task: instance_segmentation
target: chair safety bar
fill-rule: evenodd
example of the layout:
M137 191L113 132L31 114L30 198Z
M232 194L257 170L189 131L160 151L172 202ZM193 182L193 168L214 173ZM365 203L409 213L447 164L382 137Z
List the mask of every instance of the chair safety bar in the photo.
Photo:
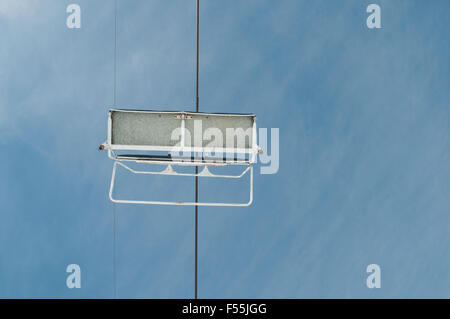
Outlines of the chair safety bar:
M239 175L220 175L211 173L206 165L199 174L193 174L179 173L174 170L170 164L162 171L139 171L131 168L119 160L116 160L114 163L109 193L110 200L115 203L126 204L136 204L159 205L172 205L195 206L210 206L233 207L243 207L250 206L253 201L253 165L249 164L247 168ZM249 200L245 203L216 203L194 202L185 202L163 201L151 201L137 200L117 199L113 197L116 176L117 166L119 165L134 174L164 175L193 176L215 178L226 178L239 179L246 175L249 170L250 172L250 181Z

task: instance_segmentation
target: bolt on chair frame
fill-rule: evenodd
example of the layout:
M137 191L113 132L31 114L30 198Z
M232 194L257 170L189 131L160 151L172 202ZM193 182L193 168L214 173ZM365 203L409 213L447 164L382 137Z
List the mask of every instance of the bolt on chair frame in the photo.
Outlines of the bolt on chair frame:
M256 116L252 114L206 113L196 113L188 112L125 110L111 109L108 114L108 130L107 141L101 145L99 149L108 151L108 157L114 161L109 193L109 198L113 203L130 204L165 205L202 206L239 207L251 206L253 200L253 165L256 161L256 157L261 151L257 144ZM147 175L164 175L232 179L240 179L250 172L249 193L249 201L244 203L187 202L117 199L113 197L116 178L116 170L119 165L134 174ZM199 143L191 143L190 136L186 134L194 123L194 135L200 133L203 138L204 132L202 128L199 132L194 120L198 120L205 123L207 127L219 130L223 137L225 130L233 129L242 135L235 138L245 138L243 128L238 126L242 124L249 134L249 141L238 147L229 148L222 142L209 143L206 147L203 142ZM202 157L161 156L134 154L130 155L119 155L115 151L151 151L190 154L201 153ZM231 165L246 166L239 175L224 175L211 173L208 167L222 167ZM151 165L166 165L165 169L161 171L136 170L127 165L128 162L141 163ZM173 166L194 166L203 167L202 171L197 174L185 173L178 173ZM175 129L180 129L180 142L176 144L168 139L167 135ZM204 156L212 153L227 154L240 154L243 159L225 157L221 158Z

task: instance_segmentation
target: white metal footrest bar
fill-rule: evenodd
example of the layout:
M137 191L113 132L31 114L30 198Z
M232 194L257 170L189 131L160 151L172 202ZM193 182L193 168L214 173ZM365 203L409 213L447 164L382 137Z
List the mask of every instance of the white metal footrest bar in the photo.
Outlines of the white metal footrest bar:
M171 164L168 164L164 170L160 171L146 171L136 170L132 168L120 161L116 161L116 163L132 173L136 174L157 175L170 175L175 176L196 177L202 177L223 178L238 179L243 177L250 169L250 165L245 169L238 175L227 175L217 174L211 173L207 166L204 166L201 172L197 174L187 173L179 173L173 168Z
M208 206L243 207L250 206L253 201L253 167L251 164L239 175L234 176L232 175L218 175L210 173L206 166L204 168L202 172L198 174L189 174L179 173L173 170L173 169L170 165L164 170L159 172L147 171L137 171L118 161L115 161L113 168L109 193L110 200L115 203L128 204L136 204L159 205L172 205L195 206ZM116 199L113 197L115 182L117 167L118 164L134 174L166 175L196 176L203 177L232 178L242 178L250 170L250 178L249 201L246 203L218 203L196 202L186 202L164 201L152 201L136 200Z

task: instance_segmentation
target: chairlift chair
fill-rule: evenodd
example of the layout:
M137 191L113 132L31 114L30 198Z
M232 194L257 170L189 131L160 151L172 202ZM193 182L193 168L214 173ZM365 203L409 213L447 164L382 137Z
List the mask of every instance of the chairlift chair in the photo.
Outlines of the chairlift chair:
M107 141L101 145L99 149L108 151L108 157L114 161L109 193L110 200L115 203L130 204L203 206L231 206L238 207L251 206L253 199L253 165L256 161L257 154L261 152L257 144L256 116L252 114L208 113L200 113L176 111L158 111L111 109L108 113L108 124ZM187 176L209 178L240 179L250 171L249 192L249 201L244 203L184 202L118 199L113 197L117 168L118 164L133 174ZM243 171L236 175L221 175L210 172L209 166L222 167L230 165L243 166ZM140 171L130 167L129 162L141 163L151 165L166 165L165 169L161 171L151 170ZM176 172L176 166L193 166L204 167L198 174ZM167 152L167 155L158 155L154 152ZM208 136L204 141L203 136Z

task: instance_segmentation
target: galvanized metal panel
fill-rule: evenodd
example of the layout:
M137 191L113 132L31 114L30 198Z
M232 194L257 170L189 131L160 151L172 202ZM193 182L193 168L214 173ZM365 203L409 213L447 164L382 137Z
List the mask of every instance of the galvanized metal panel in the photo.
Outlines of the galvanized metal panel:
M177 142L176 140L171 140L172 131L181 127L181 119L177 119L175 115L170 113L135 112L119 111L112 111L111 115L112 123L112 128L111 143L114 145L130 145L153 146L175 146Z
M246 115L198 114L194 114L186 119L186 129L191 133L191 146L200 147L235 148L244 148L248 149L252 147L253 135L253 129L254 116L250 115ZM200 139L195 137L195 126L201 127L202 142L200 144ZM227 135L228 137L228 144L227 141Z
M236 148L250 150L255 142L254 135L255 114L216 114L204 113L127 110L110 110L110 143L113 147L124 146L127 150L140 147L169 148L179 144L182 126L186 128L185 142L184 146L200 148L209 147L223 149L232 149Z

